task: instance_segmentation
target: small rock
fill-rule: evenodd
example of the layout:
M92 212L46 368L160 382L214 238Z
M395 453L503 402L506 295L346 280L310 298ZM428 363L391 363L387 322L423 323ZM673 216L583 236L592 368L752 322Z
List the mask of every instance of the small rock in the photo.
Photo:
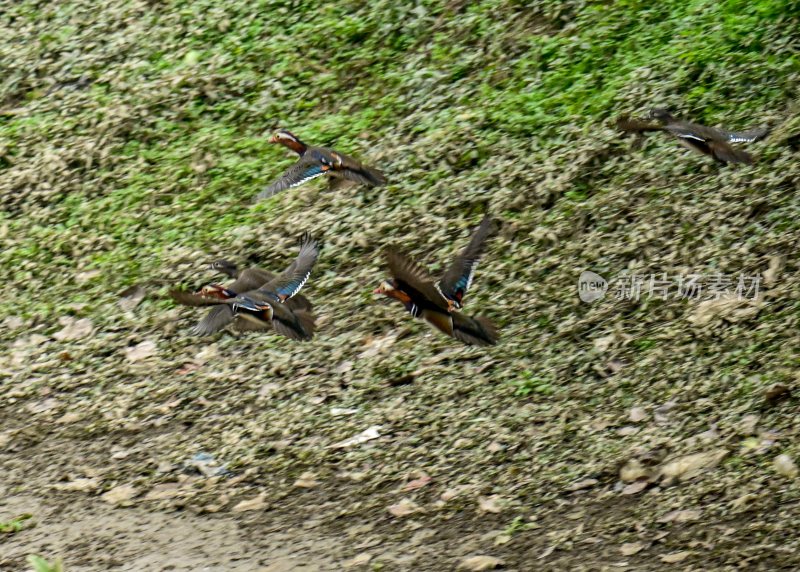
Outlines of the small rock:
M138 285L134 285L120 293L120 299L117 301L119 306L123 312L129 312L136 308L140 302L144 299L146 292L144 288Z
M350 415L357 413L359 409L351 408L342 408L332 407L330 410L331 415L335 417Z
M503 566L503 561L494 557L486 555L479 555L477 556L469 557L463 560L459 565L459 569L467 570L474 572L478 572L495 569Z

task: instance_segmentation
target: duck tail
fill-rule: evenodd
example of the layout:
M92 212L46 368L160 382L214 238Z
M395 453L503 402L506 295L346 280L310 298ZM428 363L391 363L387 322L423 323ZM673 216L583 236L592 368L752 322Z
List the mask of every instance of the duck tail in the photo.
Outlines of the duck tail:
M496 345L499 338L499 332L496 326L487 318L483 316L473 317L467 316L460 313L456 312L451 314L453 326L453 336L468 345L485 346Z
M371 185L376 187L385 186L387 182L385 175L380 171L376 169L370 167L362 166L360 170L362 175L368 180Z

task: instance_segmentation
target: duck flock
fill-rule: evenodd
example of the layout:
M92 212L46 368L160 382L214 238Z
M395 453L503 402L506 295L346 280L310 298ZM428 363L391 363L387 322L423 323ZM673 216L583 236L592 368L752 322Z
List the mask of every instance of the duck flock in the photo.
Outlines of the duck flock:
M240 269L226 259L215 262L210 267L234 280L228 284L210 283L197 291L173 290L169 294L176 303L188 306L213 306L192 331L198 335L210 335L230 325L239 331L272 330L290 339L301 341L311 340L316 330L312 304L300 291L309 278L319 255L319 242L307 234L302 239L298 255L288 268L278 275L260 268ZM440 332L467 345L484 346L495 345L499 338L498 328L485 316L472 317L462 312L464 300L487 240L495 225L490 216L485 215L472 234L469 243L450 265L441 278L436 281L421 265L405 255L389 249L385 254L390 277L381 282L374 292L399 301L414 318L420 318ZM652 109L646 121L622 116L616 123L619 130L637 136L637 146L646 132L661 131L675 137L682 145L722 163L753 163L752 156L733 145L757 141L766 136L769 130L763 127L740 132L728 131L678 119L664 109ZM300 159L256 197L260 200L324 175L331 181L346 180L369 186L382 186L388 183L383 173L333 149L307 145L288 130L278 130L269 141L283 145L298 154Z

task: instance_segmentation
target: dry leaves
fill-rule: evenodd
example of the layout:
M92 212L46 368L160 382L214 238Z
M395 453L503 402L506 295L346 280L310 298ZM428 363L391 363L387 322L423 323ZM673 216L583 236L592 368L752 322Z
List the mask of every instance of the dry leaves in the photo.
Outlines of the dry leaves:
M237 513L250 511L263 510L268 506L265 500L265 495L262 494L251 499L241 501L232 507L232 512Z
M473 572L477 572L496 569L502 567L504 564L501 559L486 555L479 555L464 559L459 565L459 569L466 570Z
M657 522L662 523L666 523L675 522L679 523L697 520L700 518L701 514L700 510L676 510L670 512L659 518Z
M626 543L620 546L620 550L621 554L625 556L630 556L636 554L642 550L645 546L640 542L635 542L633 543Z
M380 432L381 426L372 426L350 438L329 446L329 448L346 448L358 445L380 437Z
M133 363L145 360L155 355L157 351L157 347L156 343L150 340L146 340L138 344L125 348L125 353L128 360Z
M479 511L485 513L500 513L504 507L503 499L497 495L493 495L489 497L478 497L478 503Z
M773 465L776 472L782 476L791 479L798 477L798 467L790 456L785 454L780 454L774 460Z
M61 317L58 322L64 327L54 334L53 338L59 341L71 341L81 339L90 336L94 329L92 321L89 318L77 319L70 317Z
M404 517L415 513L422 512L422 508L410 499L404 498L399 502L388 507L387 508L390 514L396 517Z
M693 454L677 458L665 464L661 467L660 474L665 480L669 481L675 479L685 481L697 476L703 472L716 466L730 453L725 449L716 449L711 451Z
M662 562L667 563L677 563L682 561L692 555L692 551L681 551L667 554L660 555L659 558Z
M101 499L106 502L113 505L121 505L125 504L138 494L138 490L134 487L130 485L121 485L111 489L102 495L101 494Z

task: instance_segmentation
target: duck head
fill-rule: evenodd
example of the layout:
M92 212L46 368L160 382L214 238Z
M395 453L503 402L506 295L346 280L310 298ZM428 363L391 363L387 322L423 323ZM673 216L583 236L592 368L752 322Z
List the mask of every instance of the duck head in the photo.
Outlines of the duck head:
M674 119L673 115L665 108L654 108L649 111L648 118L656 120L665 123Z
M277 143L283 145L301 155L304 153L307 147L299 138L289 131L281 128L280 130L276 131L269 140L270 143Z
M383 280L380 284L373 292L375 294L382 294L386 296L400 301L405 304L411 301L411 300L407 293L398 288L393 280Z
M227 299L236 296L236 294L217 283L213 283L202 287L198 294L210 298Z
M211 263L209 267L211 270L218 271L227 275L231 278L235 279L238 275L238 268L236 264L230 261L224 259L220 259L215 261Z

